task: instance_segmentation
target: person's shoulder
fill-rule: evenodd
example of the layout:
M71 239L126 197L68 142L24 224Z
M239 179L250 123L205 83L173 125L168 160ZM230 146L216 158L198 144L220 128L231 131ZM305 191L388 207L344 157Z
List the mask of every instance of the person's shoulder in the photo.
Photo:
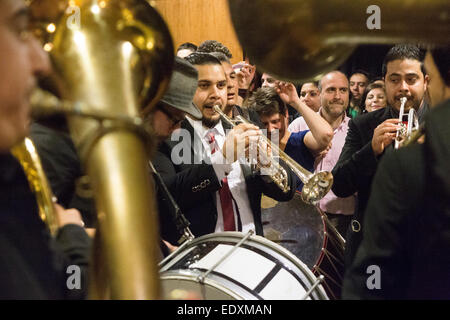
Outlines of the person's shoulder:
M448 121L450 117L450 99L449 99L438 105L432 109L430 111L427 115L427 119L426 121L431 123L432 122L435 124L439 124L444 123L442 124L448 125Z
M407 176L412 178L410 179L405 179L410 182L419 177L420 174L424 174L425 170L426 160L426 155L425 146L422 144L415 144L410 146L394 150L383 156L380 165L379 169L395 174L400 174L403 176Z
M304 131L300 131L291 133L289 138L287 142L288 145L295 146L303 145L304 143L304 139L305 135L310 131L308 130L302 130Z
M307 130L304 130L296 132L291 133L290 139L291 137L294 140L303 140L304 136L309 132L308 128Z
M387 112L388 112L387 108L381 108L383 109L379 109L372 112L364 113L350 120L355 124L358 125L364 124L371 121L384 118Z

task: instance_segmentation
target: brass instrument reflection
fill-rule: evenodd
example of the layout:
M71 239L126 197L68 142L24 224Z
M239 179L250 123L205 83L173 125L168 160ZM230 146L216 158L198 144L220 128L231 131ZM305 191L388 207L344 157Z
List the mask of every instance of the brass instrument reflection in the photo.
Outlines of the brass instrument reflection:
M237 0L228 0L233 24L240 42L245 52L261 71L269 73L279 79L300 83L319 79L323 74L340 66L351 54L358 44L389 44L405 42L432 44L444 44L449 42L450 24L450 7L447 0L411 0L407 1L397 0L387 0L376 3L379 9L380 21L380 29L370 29L368 23L369 16L368 8L375 4L370 0L360 0L356 1L336 0L319 1L315 0L267 0L259 1Z
M159 252L156 208L153 190L153 182L147 173L147 156L146 143L133 127L134 119L138 119L144 108L151 109L163 94L169 82L173 60L173 44L168 28L157 12L145 0L42 0L31 1L30 8L34 18L33 25L37 34L50 55L54 70L50 84L56 95L73 106L78 105L89 106L90 117L73 113L67 116L70 132L93 188L99 221L100 249L103 260L95 256L95 269L99 271L94 276L92 298L132 299L156 299L160 297L157 261ZM129 118L130 126L122 125ZM65 10L70 7L78 10Z

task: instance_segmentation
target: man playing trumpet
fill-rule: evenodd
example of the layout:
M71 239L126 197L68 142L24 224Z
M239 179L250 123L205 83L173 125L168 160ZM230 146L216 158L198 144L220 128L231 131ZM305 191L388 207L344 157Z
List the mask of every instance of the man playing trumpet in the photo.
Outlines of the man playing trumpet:
M222 122L220 114L213 107L218 106L223 110L227 102L227 80L221 62L208 53L193 53L186 59L198 70L198 82L193 101L202 113L201 121L189 116L181 124L181 129L173 134L171 140L166 142L165 159L160 158L159 163L155 163L156 169L166 181L175 180L184 185L184 192L173 195L181 210L191 224L190 228L195 236L224 231L246 231L253 230L259 235L263 234L261 215L261 195L265 194L279 201L288 201L294 196L297 180L286 165L288 191L284 192L266 176L252 170L246 161L236 161L245 158L244 150L247 155L250 142L258 139L261 134L258 127L248 124L240 124L231 129L227 123ZM176 242L172 234L162 234L163 238ZM195 174L195 172L203 172L201 182ZM243 148L235 148L238 143L242 143Z
M382 69L384 77L388 106L373 112L359 116L349 122L349 128L345 143L338 161L333 170L334 182L332 190L338 197L347 197L358 192L358 206L347 235L346 254L346 265L350 265L362 239L362 225L364 218L364 213L370 193L372 180L380 160L385 153L391 151L393 142L400 127L399 122L399 112L401 104L401 98L406 97L405 112L412 108L418 111L423 101L428 82L428 77L423 66L422 54L418 47L410 45L398 45L390 49L384 60Z

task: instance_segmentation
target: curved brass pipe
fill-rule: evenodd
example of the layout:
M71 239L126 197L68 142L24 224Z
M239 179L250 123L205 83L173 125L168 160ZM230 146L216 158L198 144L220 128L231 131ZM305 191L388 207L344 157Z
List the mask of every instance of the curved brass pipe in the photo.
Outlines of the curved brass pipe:
M19 161L23 168L31 189L35 195L38 206L39 216L49 229L51 235L55 236L59 227L58 222L58 218L54 208L54 197L42 166L39 156L33 143L29 138L25 138L24 140L12 148L11 152L15 158Z
M131 119L138 118L143 108L152 108L163 94L169 82L173 60L173 43L166 24L156 11L145 0L47 0L42 2L38 0L31 3L33 11L41 14L34 25L41 27L40 32L44 47L49 53L53 64L59 98L75 105L89 106L93 115L112 114L111 119L105 119L75 115L68 115L69 129L93 188L99 221L101 254L104 259L94 269L100 271L105 282L94 283L93 298L132 299L160 299L158 261L159 257L157 219L153 182L148 174L146 143L139 134L114 120L116 116ZM66 11L47 19L41 5L49 2L54 4L63 2L75 9Z

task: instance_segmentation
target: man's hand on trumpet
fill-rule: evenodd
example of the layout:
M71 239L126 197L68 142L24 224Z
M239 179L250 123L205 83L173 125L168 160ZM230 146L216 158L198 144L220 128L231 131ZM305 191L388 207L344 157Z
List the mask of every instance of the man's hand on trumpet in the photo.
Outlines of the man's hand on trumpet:
M386 147L392 143L395 140L397 131L401 126L398 124L400 119L388 119L384 121L384 122L377 126L374 132L371 144L372 144L372 148L376 157L382 154Z
M262 134L260 130L257 126L250 124L243 123L236 126L231 130L229 131L227 135L221 151L223 156L226 160L227 163L232 163L240 159L245 159L249 160L252 155L251 148L257 145L257 142Z

